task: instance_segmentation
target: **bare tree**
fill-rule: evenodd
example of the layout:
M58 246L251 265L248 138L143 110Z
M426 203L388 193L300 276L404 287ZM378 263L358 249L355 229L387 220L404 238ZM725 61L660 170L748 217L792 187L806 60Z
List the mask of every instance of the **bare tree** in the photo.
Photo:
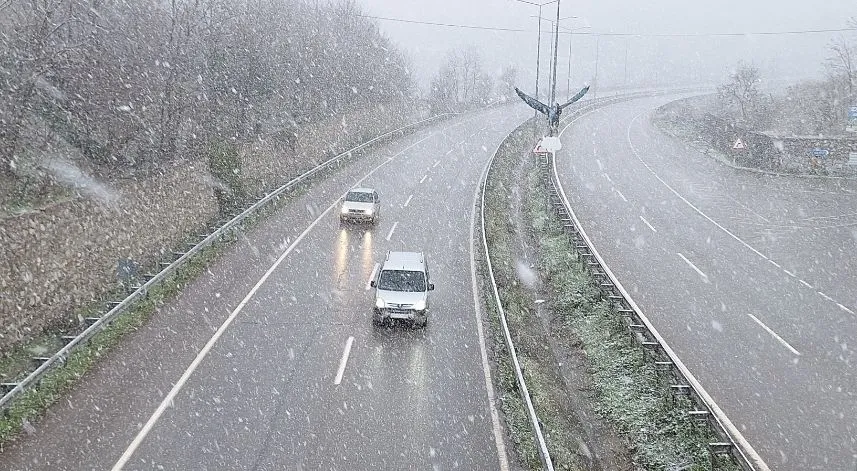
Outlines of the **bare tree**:
M740 119L749 124L754 124L755 113L760 106L761 98L761 94L759 89L760 77L758 69L754 66L739 62L738 66L735 71L730 74L729 79L726 83L718 88L718 100L722 106L727 110L732 110L737 109L740 113Z

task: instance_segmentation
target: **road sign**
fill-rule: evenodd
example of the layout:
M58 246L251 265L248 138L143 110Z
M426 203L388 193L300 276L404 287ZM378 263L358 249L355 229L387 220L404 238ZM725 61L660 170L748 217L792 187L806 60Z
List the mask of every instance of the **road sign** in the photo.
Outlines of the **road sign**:
M741 138L738 138L732 147L733 149L737 150L741 150L745 149L745 145Z
M853 106L849 109L848 116L848 123L846 126L846 132L853 132L857 133L857 106Z
M551 152L556 152L562 148L561 142L559 138L554 136L549 136L543 138L541 142L541 146Z
M549 153L550 151L544 147L541 138L533 150L533 153L537 155L545 155Z
M811 155L812 153L813 157L820 158L825 158L829 155L829 151L828 149L820 148L816 147L811 150Z

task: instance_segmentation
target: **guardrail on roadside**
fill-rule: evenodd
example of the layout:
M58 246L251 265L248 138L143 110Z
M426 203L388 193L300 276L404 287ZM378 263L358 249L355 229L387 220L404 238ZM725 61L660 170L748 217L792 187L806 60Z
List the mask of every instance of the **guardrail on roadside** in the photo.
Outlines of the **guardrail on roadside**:
M496 156L496 151L487 165L481 180L480 219L483 249L485 253L487 268L495 303L506 343L512 362L519 391L526 408L533 436L538 447L541 460L546 470L553 471L553 465L547 445L542 432L540 422L534 408L523 374L507 322L495 279L487 242L487 238L485 230L485 193L487 186L487 181ZM667 93L673 93L677 91L661 91L659 92L637 92L606 97L589 99L578 103L575 107L571 108L571 114L561 122L567 122L584 113L601 106L621 101ZM529 126L533 118L530 118L514 130L510 135L525 126ZM498 151L502 146L498 146Z
M611 302L616 313L624 317L629 331L654 360L656 368L669 376L672 381L670 388L674 394L689 396L695 410L688 411L688 416L706 422L720 441L709 443L708 448L713 465L718 456L728 456L743 469L749 471L769 471L768 467L671 348L636 304L627 291L608 267L590 240L573 210L559 180L554 154L548 154L542 162L543 176L550 191L549 202L559 217L564 229L571 238L579 258L583 260L593 277L598 279L604 297ZM574 110L567 119L571 121L596 107L630 99L626 97L610 97L602 101L589 103Z
M215 242L225 233L238 225L248 217L281 196L285 192L353 153L389 137L443 118L453 116L453 113L442 113L379 135L372 139L330 158L308 171L294 178L266 195L227 221L208 235L202 236L202 240L183 253L176 253L179 257L150 278L120 302L111 303L112 308L98 318L90 318L91 323L83 332L73 337L58 351L49 357L39 357L33 358L40 362L37 368L18 382L2 383L7 390L0 400L0 412L9 408L15 398L38 383L44 374L66 361L74 350L87 342L97 333L107 327L110 323L140 300L145 298L149 290L166 279L192 257Z

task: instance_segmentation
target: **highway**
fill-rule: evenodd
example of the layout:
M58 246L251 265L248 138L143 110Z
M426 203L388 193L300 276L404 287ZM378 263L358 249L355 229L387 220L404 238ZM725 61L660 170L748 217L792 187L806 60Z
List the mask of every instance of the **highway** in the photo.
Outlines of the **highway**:
M504 137L531 114L523 104L474 112L424 129L379 148L290 201L245 234L177 297L159 308L146 325L105 356L85 378L22 438L6 446L0 455L3 469L252 469L504 469L512 452L495 406L478 312L475 308L470 242L474 199L483 168ZM425 251L435 286L427 329L373 328L371 318L373 295L367 284L377 264L388 249ZM375 187L382 196L382 218L376 227L339 226L337 201L353 186Z
M855 371L857 334L857 181L767 175L730 168L663 134L649 122L652 111L677 96L639 99L606 107L586 115L564 129L557 164L562 184L577 214L599 252L661 334L773 470L854 470L857 466L857 375Z

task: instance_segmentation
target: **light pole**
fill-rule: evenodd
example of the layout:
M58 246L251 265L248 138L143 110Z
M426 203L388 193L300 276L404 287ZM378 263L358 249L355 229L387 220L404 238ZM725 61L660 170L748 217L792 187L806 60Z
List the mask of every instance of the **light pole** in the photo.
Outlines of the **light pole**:
M572 71L572 51L573 35L575 28L570 28L556 27L569 34L569 39L567 79L567 100L571 98L570 80ZM570 19L582 19L575 15L565 17L560 18L559 21ZM576 28L577 30L590 28L589 24L578 28ZM544 19L554 24L556 23L552 20Z
M539 100L539 88L540 66L540 57L541 35L542 9L543 7L552 3L558 3L560 0L552 0L547 2L539 3L526 0L515 0L515 1L536 6L539 8L538 23L537 52L536 74L535 87L535 98Z

